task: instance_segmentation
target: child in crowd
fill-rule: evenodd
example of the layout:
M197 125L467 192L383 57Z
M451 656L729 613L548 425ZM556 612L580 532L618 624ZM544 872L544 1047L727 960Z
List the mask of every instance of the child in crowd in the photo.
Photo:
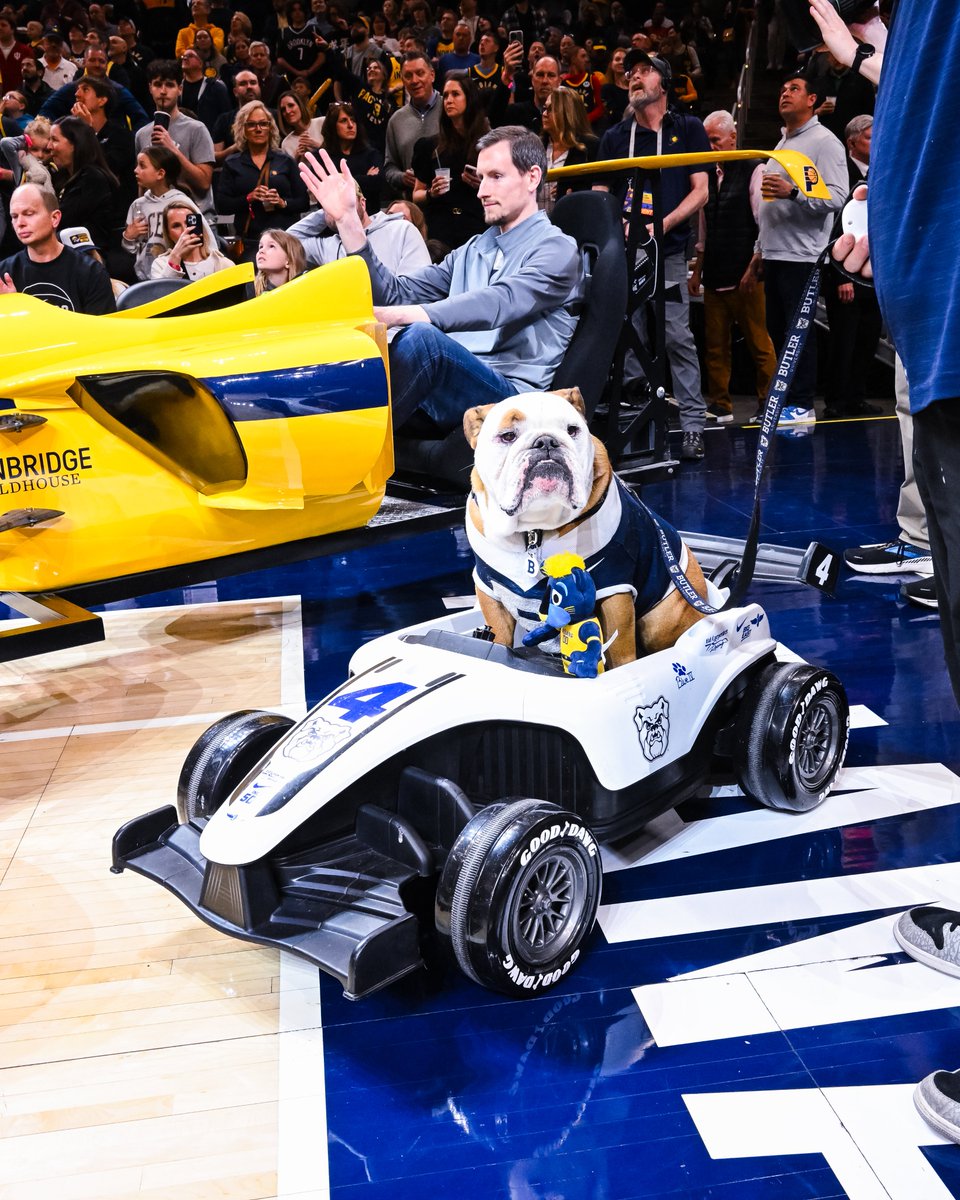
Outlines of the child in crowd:
M152 261L151 277L177 279L191 281L230 267L234 264L219 250L215 236L194 203L189 200L176 200L166 206L162 215L162 250Z
M269 228L261 234L255 261L258 268L253 287L255 297L289 282L304 272L306 264L304 250L299 240L288 232Z
M123 249L135 256L135 273L138 280L150 279L154 258L164 251L163 222L164 211L175 201L193 207L192 199L178 188L180 172L180 161L172 151L161 145L149 145L138 154L134 174L141 193L128 210L123 238Z
M42 188L53 190L50 173L45 164L47 146L50 138L51 124L47 118L39 116L28 122L22 135L0 139L0 166L5 166L13 172L12 185L16 187L22 184L32 183Z

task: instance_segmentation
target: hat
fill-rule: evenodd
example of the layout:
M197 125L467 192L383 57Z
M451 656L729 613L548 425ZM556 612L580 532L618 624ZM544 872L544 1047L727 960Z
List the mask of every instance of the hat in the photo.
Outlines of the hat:
M642 50L636 49L631 49L624 58L624 70L629 74L636 65L645 64L653 67L661 76L663 88L668 89L672 83L672 68L667 61L657 56L653 56Z
M79 251L94 251L98 249L86 227L68 227L59 231L59 237L63 245L71 249Z
M61 31L56 26L49 26L44 29L43 38L48 38L62 42L64 41L64 37Z

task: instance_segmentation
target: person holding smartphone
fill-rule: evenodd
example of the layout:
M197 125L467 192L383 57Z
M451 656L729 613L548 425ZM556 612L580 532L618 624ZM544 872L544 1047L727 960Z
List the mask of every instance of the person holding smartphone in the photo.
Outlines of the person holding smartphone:
M148 85L155 110L153 122L137 130L134 142L138 153L148 145L161 145L174 153L180 161L180 186L192 196L202 211L212 216L215 211L211 187L215 157L213 142L210 133L201 122L185 115L179 108L182 86L182 70L178 61L158 59L150 63L148 71Z
M234 265L218 248L215 236L200 212L191 202L178 199L169 204L164 211L162 221L162 250L153 260L149 277L192 281Z

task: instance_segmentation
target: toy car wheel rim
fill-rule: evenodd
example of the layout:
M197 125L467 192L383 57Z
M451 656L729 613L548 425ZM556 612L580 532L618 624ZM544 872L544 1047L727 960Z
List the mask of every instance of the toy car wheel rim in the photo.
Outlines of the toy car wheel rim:
M579 931L588 895L588 881L583 863L577 855L565 849L558 849L531 863L517 884L517 899L510 918L510 940L524 960L532 965L546 962L562 954Z
M803 790L818 793L834 773L836 756L842 734L840 716L836 698L829 694L825 695L809 707L804 716L796 738L795 761L798 778Z

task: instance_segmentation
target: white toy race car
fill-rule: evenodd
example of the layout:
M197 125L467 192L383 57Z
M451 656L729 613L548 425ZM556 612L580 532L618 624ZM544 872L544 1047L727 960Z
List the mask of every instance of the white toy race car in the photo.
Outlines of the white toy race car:
M843 686L830 672L806 664L777 662L765 611L753 604L705 617L667 649L587 680L563 675L555 659L538 651L511 651L475 635L483 618L473 609L380 637L355 652L348 679L298 723L268 712L237 712L218 721L196 742L181 773L177 811L171 805L126 823L113 838L114 871L127 867L162 883L212 926L248 941L284 946L335 976L352 999L363 996L422 966L421 940L435 926L470 979L511 995L531 995L558 982L574 966L594 925L602 883L598 840L620 840L698 791L709 780L716 755L731 761L744 793L770 808L804 811L824 801L844 761L850 716ZM711 604L724 601L711 584Z

